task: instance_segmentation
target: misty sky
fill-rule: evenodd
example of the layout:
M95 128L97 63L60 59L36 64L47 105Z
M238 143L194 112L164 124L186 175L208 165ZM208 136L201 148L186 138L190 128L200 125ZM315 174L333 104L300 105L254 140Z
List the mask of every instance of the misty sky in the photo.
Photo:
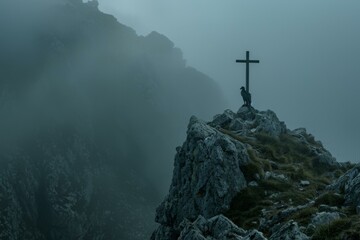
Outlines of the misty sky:
M101 10L114 15L122 23L134 28L139 35L146 35L154 30L168 36L183 52L188 64L195 67L213 78L218 82L228 100L228 107L235 111L243 104L238 90L245 81L245 66L235 63L235 59L245 57L245 51L250 49L252 58L260 60L260 64L252 65L250 71L250 90L253 96L253 106L260 110L270 109L275 111L280 119L284 121L290 129L304 127L326 146L339 161L360 161L360 125L360 110L358 106L360 98L360 68L359 64L360 50L360 1L356 0L339 1L333 0L280 1L204 0L99 0Z

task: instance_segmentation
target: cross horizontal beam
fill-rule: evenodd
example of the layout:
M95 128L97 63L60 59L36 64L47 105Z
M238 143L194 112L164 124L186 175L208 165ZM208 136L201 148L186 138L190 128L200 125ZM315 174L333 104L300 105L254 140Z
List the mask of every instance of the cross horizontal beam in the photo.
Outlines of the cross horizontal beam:
M260 61L258 60L236 60L237 63L260 63Z

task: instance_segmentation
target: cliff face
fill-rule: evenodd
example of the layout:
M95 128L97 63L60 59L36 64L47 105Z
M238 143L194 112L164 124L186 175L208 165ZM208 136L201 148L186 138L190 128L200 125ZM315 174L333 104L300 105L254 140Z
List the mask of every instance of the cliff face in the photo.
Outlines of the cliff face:
M183 145L177 149L172 182L168 195L158 208L156 214L156 222L161 224L152 235L152 239L308 239L329 239L334 238L347 239L358 236L354 232L360 226L358 221L351 221L357 217L355 208L358 204L358 169L354 168L339 178L346 171L351 168L351 164L337 162L319 141L302 129L289 130L284 123L279 121L273 111L260 111L242 106L236 114L227 109L223 114L215 116L213 121L207 123L194 117L190 119L186 140ZM341 224L343 228L324 233L328 224Z
M193 116L189 123L187 140L182 147L177 149L178 152L175 159L174 177L171 185L170 194L158 209L157 222L167 225L179 225L184 218L196 219L200 214L207 218L214 216L219 213L227 210L233 197L242 189L246 187L247 183L240 167L246 164L249 160L244 145L219 132ZM213 162L208 160L213 158Z
M140 215L145 219L151 219L152 204L155 200L146 182L137 177L136 171L128 168L127 173L123 171L121 164L114 164L111 156L97 146L89 139L84 138L80 133L72 129L60 129L36 138L33 143L27 143L18 153L11 155L1 155L0 186L1 199L0 218L0 239L97 239L112 239L116 238L127 239L142 239L147 237L148 224L137 220ZM128 226L132 226L130 232Z

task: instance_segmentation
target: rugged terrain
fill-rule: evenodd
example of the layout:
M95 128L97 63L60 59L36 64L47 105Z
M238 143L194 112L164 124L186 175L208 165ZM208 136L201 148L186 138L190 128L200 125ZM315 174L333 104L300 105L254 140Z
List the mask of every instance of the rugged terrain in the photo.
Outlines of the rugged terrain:
M323 146L321 142L317 140L303 128L288 130L284 122L279 121L275 113L271 111L259 111L253 108L241 107L237 113L227 110L223 114L215 116L212 122L205 122L193 116L188 126L186 142L177 150L172 181L168 195L157 209L156 220L160 225L152 235L152 239L164 240L179 239L195 240L212 239L234 239L243 240L258 239L360 239L359 203L360 168L349 163L338 163Z

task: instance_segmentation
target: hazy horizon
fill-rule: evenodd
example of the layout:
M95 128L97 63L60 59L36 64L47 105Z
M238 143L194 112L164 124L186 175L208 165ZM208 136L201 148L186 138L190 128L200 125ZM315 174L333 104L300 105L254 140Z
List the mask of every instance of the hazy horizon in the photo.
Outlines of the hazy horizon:
M360 88L360 70L357 66L357 57L360 53L360 33L358 29L360 1L311 1L293 2L273 1L269 2L263 1L250 2L233 0L224 2L204 0L195 2L187 0L181 2L160 0L149 1L141 0L124 0L120 1L100 0L100 10L114 15L118 21L131 27L140 35L146 35L152 31L156 31L169 37L183 52L187 63L213 78L220 86L228 101L228 108L235 111L243 104L238 90L245 82L245 66L235 63L235 59L244 58L248 49L252 58L260 60L260 64L250 66L250 90L253 96L253 106L260 110L270 109L275 111L280 119L284 121L290 129L304 127L326 146L338 161L360 161L359 142L357 138L360 132L360 112L357 107L357 103L360 99L358 92Z

